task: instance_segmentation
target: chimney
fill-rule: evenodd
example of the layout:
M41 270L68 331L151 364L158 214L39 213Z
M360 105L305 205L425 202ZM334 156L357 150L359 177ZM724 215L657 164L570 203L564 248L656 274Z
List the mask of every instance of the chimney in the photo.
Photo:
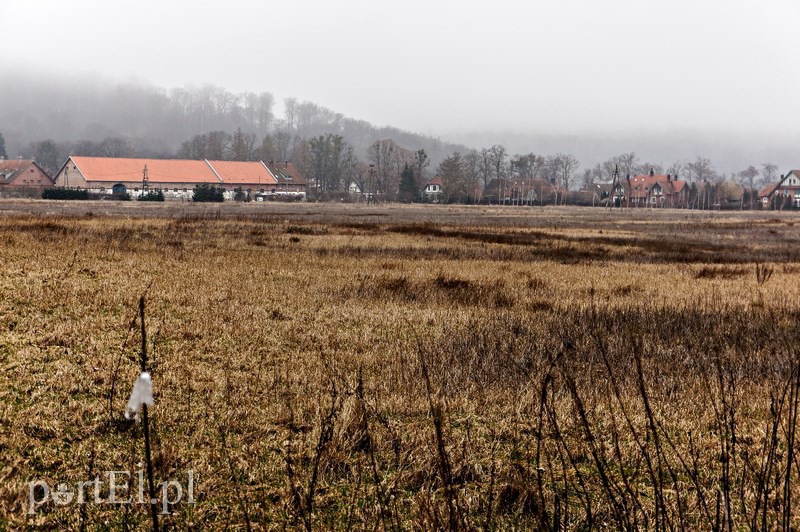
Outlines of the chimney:
M669 174L667 174L667 180L670 181L671 181L671 175Z
M649 173L649 174L651 177L655 175L654 172L654 170L651 166Z

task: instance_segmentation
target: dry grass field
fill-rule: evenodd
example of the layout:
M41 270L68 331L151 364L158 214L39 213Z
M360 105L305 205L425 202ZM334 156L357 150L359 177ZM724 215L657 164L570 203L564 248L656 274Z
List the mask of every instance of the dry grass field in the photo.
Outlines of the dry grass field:
M110 470L139 471L144 454L142 424L125 421L123 411L139 366L138 300L143 295L156 405L150 411L156 481L183 477L193 470L195 504L178 503L160 522L169 529L635 529L771 529L800 526L800 467L796 429L800 396L798 299L800 292L800 220L791 214L548 208L399 206L130 204L24 201L0 203L0 528L141 529L150 525L147 505L43 504L28 516L30 481L78 483Z

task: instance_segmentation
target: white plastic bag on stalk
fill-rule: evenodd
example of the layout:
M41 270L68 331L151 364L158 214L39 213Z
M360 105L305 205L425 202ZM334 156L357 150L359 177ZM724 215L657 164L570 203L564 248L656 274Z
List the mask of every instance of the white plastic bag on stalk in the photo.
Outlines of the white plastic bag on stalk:
M147 372L142 372L137 378L134 384L132 392L126 407L125 416L128 419L134 418L138 420L139 413L143 405L153 406L154 402L152 390L152 383L150 374Z

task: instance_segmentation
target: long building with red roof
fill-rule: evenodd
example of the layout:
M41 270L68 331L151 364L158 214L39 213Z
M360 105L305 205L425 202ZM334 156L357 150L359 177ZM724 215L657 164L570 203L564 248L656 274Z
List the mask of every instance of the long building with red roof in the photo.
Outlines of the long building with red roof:
M225 190L226 199L232 199L238 189L253 195L276 194L278 187L278 180L264 163L258 162L116 158L70 156L55 176L55 185L59 187L84 189L97 194L119 194L130 193L133 197L145 190L161 190L167 198L191 199L195 186L202 184L217 186Z

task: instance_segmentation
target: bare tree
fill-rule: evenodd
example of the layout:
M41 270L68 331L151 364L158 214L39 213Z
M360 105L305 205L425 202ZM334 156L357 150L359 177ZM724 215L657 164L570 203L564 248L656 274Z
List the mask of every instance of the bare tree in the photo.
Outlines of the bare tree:
M234 134L231 141L229 149L229 159L235 161L251 161L255 159L256 155L256 139L255 134L245 134L240 127Z
M64 146L60 146L52 140L49 139L44 141L36 143L28 147L27 151L32 152L34 160L50 175L55 175L65 157L64 152Z
M667 173L673 177L673 178L677 179L683 174L684 170L684 166L681 162L677 161L670 166L666 169Z
M479 165L479 172L481 179L483 182L483 188L485 189L494 177L491 155L491 152L489 148L484 148L480 150Z
M460 203L464 201L469 194L469 185L465 175L462 155L457 151L450 155L437 167L436 172L441 178L444 193L448 199L457 201Z
M298 103L296 98L284 98L284 110L286 125L287 128L290 133L297 130L297 109Z
M633 167L633 175L646 175L652 172L652 173L657 175L661 175L665 174L663 165L659 163L645 162L637 164Z
M244 103L243 113L251 129L259 136L263 136L269 131L273 118L273 112L274 98L269 92L264 92L259 94L251 93L246 93L242 99Z
M612 158L597 164L592 168L588 170L591 174L591 182L599 181L604 182L610 182L613 180L615 168L618 168L618 157L612 157ZM586 176L584 176L584 181L586 181Z
M633 176L635 173L636 167L638 163L638 157L633 151L628 153L624 153L614 158L615 165L618 165L619 171L622 176Z
M223 131L212 131L206 135L207 141L205 158L213 160L223 160L228 152L232 137Z
M368 160L373 165L374 177L373 189L369 192L379 194L386 194L388 190L392 175L395 152L398 147L392 140L387 139L375 141L368 149Z
M491 165L494 178L499 179L503 179L507 177L506 167L506 163L508 156L505 147L501 145L493 145L489 150L489 160Z
M707 181L715 177L716 173L709 159L698 156L694 162L688 163L686 165L686 170L687 176L692 182L699 183Z
M100 143L99 150L102 156L107 157L130 157L133 153L133 149L130 142L126 139L119 137L107 137Z
M479 187L480 181L480 165L481 157L477 150L473 149L466 153L462 160L462 166L465 178L468 188L468 197L472 198L473 201L480 202L481 198L481 192Z
M539 174L544 163L544 158L533 153L522 155L518 154L511 158L511 166L518 176L525 181L529 181L539 177Z
M580 162L573 155L569 154L557 153L554 158L555 169L557 182L558 182L563 186L566 191L570 190L573 184L574 175L578 168Z
M293 137L290 131L286 130L278 130L273 136L275 153L278 161L287 161L290 159L290 155L292 151L292 139Z
M770 162L766 163L762 164L762 169L761 173L764 185L774 184L777 180L778 166Z
M760 174L759 170L755 166L751 165L746 169L739 172L740 183L746 187L747 194L750 199L750 208L752 209L754 205L754 201L757 194L755 188L757 180ZM743 194L742 198L744 198Z

